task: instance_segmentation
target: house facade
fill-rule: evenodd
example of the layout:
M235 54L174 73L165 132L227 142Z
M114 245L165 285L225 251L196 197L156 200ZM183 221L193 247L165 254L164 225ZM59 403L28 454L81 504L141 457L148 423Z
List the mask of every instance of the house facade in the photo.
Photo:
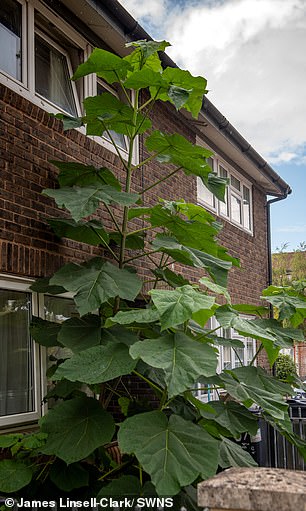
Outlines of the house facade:
M69 296L54 296L31 292L28 287L36 278L50 276L67 261L81 262L100 253L102 249L66 239L58 240L44 218L60 216L53 199L40 194L43 189L54 187L57 170L50 160L74 161L109 168L122 180L123 174L121 163L106 137L93 138L76 129L64 133L62 122L49 115L59 112L76 116L82 113L82 99L97 94L102 88L118 94L92 75L74 84L69 78L78 65L85 61L95 46L113 51L122 56L127 53L124 42L151 38L116 0L98 1L54 0L2 0L0 10L0 46L7 49L0 56L1 150L0 173L1 185L0 208L0 337L0 428L31 427L44 411L42 399L46 389L45 380L46 350L35 344L28 331L32 314L53 321L62 321L75 313L73 303ZM241 267L232 269L229 285L233 303L260 303L261 290L269 284L269 195L282 200L291 191L288 186L212 104L205 98L199 118L196 122L187 113L178 113L170 105L158 104L152 118L154 127L162 131L180 133L192 142L209 148L215 153L210 165L217 174L230 180L225 203L216 200L197 178L181 174L173 177L153 193L165 199L181 198L204 206L224 224L219 242L229 249L229 254L240 259ZM133 192L159 179L169 170L167 166L151 161L144 170L135 171L133 179ZM220 368L236 366L235 353L226 348L220 354ZM253 357L256 346L247 338L239 356L247 363ZM140 136L134 150L134 161L144 157L146 149ZM123 157L126 151L125 137L118 137ZM164 54L164 65L176 65ZM138 264L137 270L143 274L147 270Z

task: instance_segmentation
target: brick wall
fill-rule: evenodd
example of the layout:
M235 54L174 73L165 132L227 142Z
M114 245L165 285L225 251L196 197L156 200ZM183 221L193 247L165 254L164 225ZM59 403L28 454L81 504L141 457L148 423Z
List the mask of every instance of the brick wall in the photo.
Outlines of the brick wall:
M98 166L106 165L123 181L123 174L119 159L106 149L75 130L63 134L61 122L9 89L0 84L1 112L1 136L0 140L1 156L0 237L1 271L21 276L36 277L50 275L67 261L81 261L103 252L103 250L68 240L58 240L43 218L64 215L55 206L54 202L51 198L41 195L41 189L55 187L56 168L49 161L53 159L75 161ZM233 268L230 278L230 290L232 294L233 302L244 302L257 303L262 289L266 286L267 280L265 195L254 187L254 237L225 222L219 241L228 248L231 255L240 257L241 269ZM148 204L158 196L168 199L183 198L187 201L196 201L196 179L180 173L147 194ZM156 108L153 119L154 126L164 131L181 133L192 141L196 138L189 129L185 121L179 118L171 108L162 104ZM143 169L138 169L133 176L133 189L137 191L162 177L172 168L166 165L162 167L156 162L152 162ZM142 274L149 273L140 259L136 265ZM193 278L197 274L192 269L184 270L186 276ZM105 212L101 209L106 227L110 226L110 221ZM143 221L135 220L135 227L141 227ZM141 155L145 155L145 148L140 144Z

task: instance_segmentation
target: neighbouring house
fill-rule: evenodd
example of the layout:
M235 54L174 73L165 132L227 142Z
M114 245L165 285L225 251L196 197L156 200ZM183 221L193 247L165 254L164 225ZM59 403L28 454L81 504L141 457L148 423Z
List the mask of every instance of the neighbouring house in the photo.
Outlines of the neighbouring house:
M0 298L0 428L17 427L30 428L43 412L42 397L45 392L46 351L33 342L29 334L29 324L32 313L53 321L60 321L74 314L73 302L69 297L45 295L29 292L29 284L38 277L49 276L67 261L82 261L98 253L100 249L68 240L58 240L43 218L60 215L53 200L41 194L42 189L53 187L57 170L49 161L53 159L74 161L108 167L123 177L119 159L113 152L107 138L88 138L79 130L63 131L62 122L48 114L60 112L73 115L81 114L82 99L106 88L116 95L116 90L90 76L74 84L68 79L76 67L87 58L96 46L124 55L127 51L123 44L128 41L151 38L116 0L43 0L2 0L0 10L0 42L3 50L0 55L1 146L0 248L1 252ZM176 131L195 143L209 147L216 154L211 161L214 171L230 180L225 203L218 202L196 177L177 175L157 192L165 199L180 198L203 205L217 216L224 225L219 241L229 249L231 255L240 258L242 268L231 271L229 288L234 302L260 303L260 294L270 281L269 258L269 195L277 201L286 197L291 189L237 131L206 97L199 119L195 122L186 111L178 113L166 104L158 104L153 119L154 126L167 132ZM133 187L137 191L140 181L149 183L167 170L167 165L148 163L145 174L135 173ZM220 354L220 368L233 367L238 363L231 348L224 348ZM240 358L247 363L253 356L256 348L254 340L244 339L245 347L240 349ZM136 163L139 153L145 154L143 140L139 138L134 157ZM119 141L124 156L127 142L122 136ZM164 54L164 65L176 65Z
M272 281L274 285L286 286L295 281L306 280L306 251L302 242L302 249L291 252L280 251L272 254ZM306 377L306 344L301 342L296 342L292 350L284 351L293 357L297 366L299 376L304 380Z

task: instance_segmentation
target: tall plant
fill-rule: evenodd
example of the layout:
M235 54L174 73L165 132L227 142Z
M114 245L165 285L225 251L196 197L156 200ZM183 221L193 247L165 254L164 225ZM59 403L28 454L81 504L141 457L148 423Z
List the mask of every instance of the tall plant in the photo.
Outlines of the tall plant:
M116 84L125 99L121 101L108 92L84 100L85 117L74 119L63 117L65 130L85 124L87 135L101 136L106 133L117 153L125 177L123 186L111 170L73 162L53 162L59 170L59 188L43 191L70 214L48 220L56 234L101 248L100 255L81 264L67 263L49 279L32 284L33 291L55 294L72 292L79 315L59 325L34 317L32 332L34 339L44 346L67 347L72 355L65 360L55 360L49 374L56 383L51 395L62 399L40 420L40 432L26 436L15 434L0 437L0 444L9 458L0 462L0 488L2 492L23 495L53 495L93 496L144 495L175 496L177 502L193 510L194 487L197 481L214 475L219 468L240 465L255 465L254 460L234 442L243 432L256 433L257 421L249 409L254 403L262 408L262 414L305 453L305 445L292 432L283 396L291 393L291 387L275 379L255 364L256 355L249 365L217 373L218 348L223 345L238 349L242 343L218 336L223 329L234 328L239 334L258 340L258 352L265 350L272 365L282 347L292 345L292 339L302 340L300 331L292 327L285 328L276 320L266 319L268 309L243 304L233 305L226 287L229 269L238 263L215 239L221 227L210 213L200 206L180 200L167 201L156 197L156 203L147 203L147 196L162 182L180 172L201 178L206 187L220 199L224 198L226 182L213 173L207 162L212 153L208 150L194 145L182 136L153 130L151 120L156 101L170 102L177 109L184 108L197 118L206 89L206 80L176 68L162 68L158 52L164 51L168 42L138 41L130 45L134 50L124 58L96 48L87 61L79 66L73 77L74 81L93 72L108 84ZM172 170L137 193L132 188L133 174L153 160L172 165ZM306 315L306 299L294 300L272 287L264 296L289 319L296 314ZM143 380L155 396L155 405L138 401L124 383L127 375ZM205 404L195 397L198 383L222 393L223 399ZM147 155L143 161L133 164L133 147L138 136L143 136ZM126 159L116 143L114 132L125 135L130 142ZM198 270L200 280L191 282L183 274L184 265ZM110 407L115 399L121 407L124 419L116 423ZM139 259L152 276L142 278L136 273L133 263ZM205 326L214 315L220 327L210 331ZM115 440L116 462L106 445ZM106 214L113 225L108 230L102 222ZM174 272L172 262L180 263L181 273ZM253 319L242 319L240 313L252 315ZM216 303L219 295L223 296L223 306Z

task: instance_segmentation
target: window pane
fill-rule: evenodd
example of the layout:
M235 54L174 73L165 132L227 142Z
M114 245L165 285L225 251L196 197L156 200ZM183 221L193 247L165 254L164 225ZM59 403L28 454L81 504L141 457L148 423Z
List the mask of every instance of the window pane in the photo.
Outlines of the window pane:
M219 205L220 211L221 214L227 216L228 218L229 214L228 195L228 187L226 188L225 197L225 202L220 201ZM220 177L227 178L228 178L228 173L226 169L224 169L220 164L219 170L220 174Z
M72 299L53 296L49 296L45 295L44 300L44 304L45 320L57 323L62 323L67 320L73 317L79 317L74 301ZM66 358L67 356L71 356L71 351L67 348L56 347L48 348L48 356L54 356L58 358Z
M234 359L234 367L241 367L241 365L244 365L244 348L240 347L242 348L235 348L235 352L233 349Z
M252 360L255 354L256 350L256 342L250 339L247 339L246 344L246 356L247 358L246 363L249 364Z
M230 369L232 368L231 357L231 348L228 346L224 346L222 347L223 359L223 365L222 369Z
M76 116L77 112L73 92L67 60L66 56L49 44L43 39L35 34L35 90L42 96L72 115Z
M110 130L110 132L111 136L118 147L126 151L127 151L127 144L125 136L114 131L115 130ZM97 82L97 95L101 95L102 93L109 92L100 82ZM111 139L107 132L103 132L103 137L111 142Z
M240 182L236 177L232 176L231 177L231 186L235 188L236 190L240 191Z
M21 81L21 37L22 15L22 9L21 5L13 0L1 0L0 23L0 45L1 49L0 56L0 69L6 72L13 77Z
M242 221L241 200L236 197L235 195L231 194L231 219L240 224L242 224Z
M243 223L244 227L250 230L251 230L251 217L250 198L250 189L245 186L243 186Z
M29 327L31 311L31 294L1 289L0 294L0 404L0 416L24 413L29 412L34 410L34 387L33 364L33 344L29 334Z

